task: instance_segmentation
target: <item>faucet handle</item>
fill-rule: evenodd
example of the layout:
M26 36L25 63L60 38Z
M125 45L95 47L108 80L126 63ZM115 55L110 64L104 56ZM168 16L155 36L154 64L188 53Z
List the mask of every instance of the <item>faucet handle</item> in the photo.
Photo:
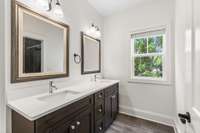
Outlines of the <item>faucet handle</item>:
M97 80L97 75L95 73L94 78L95 83Z
M49 81L49 85L51 86L55 86L54 82L53 81Z
M52 86L53 85L53 81L49 81L49 85Z

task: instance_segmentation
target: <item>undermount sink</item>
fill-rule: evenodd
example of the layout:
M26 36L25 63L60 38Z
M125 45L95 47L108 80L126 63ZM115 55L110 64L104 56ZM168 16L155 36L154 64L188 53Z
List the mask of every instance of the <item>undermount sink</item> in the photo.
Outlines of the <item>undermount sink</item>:
M38 100L50 103L60 102L65 101L70 99L74 96L78 94L78 92L66 91L62 91L64 92L60 92L47 95L39 97L38 96Z

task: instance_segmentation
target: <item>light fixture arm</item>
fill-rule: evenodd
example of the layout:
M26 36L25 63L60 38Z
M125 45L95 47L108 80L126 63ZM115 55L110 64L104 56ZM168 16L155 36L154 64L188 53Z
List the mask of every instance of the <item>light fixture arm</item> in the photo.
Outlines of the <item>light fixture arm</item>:
M51 11L52 9L52 1L54 0L50 0L48 1L49 7L48 11Z
M60 5L59 6L61 5L59 1L60 0L56 0L56 5Z
M49 7L48 11L51 11L52 9L52 4L53 0L48 0L48 3ZM58 0L56 0L56 3L55 4L59 6L61 6L60 1Z

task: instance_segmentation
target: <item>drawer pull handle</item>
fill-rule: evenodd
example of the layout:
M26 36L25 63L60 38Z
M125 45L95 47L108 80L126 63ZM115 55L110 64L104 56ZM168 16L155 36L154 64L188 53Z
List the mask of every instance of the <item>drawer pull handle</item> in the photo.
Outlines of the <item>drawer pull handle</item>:
M98 113L99 111L101 114L102 110L103 109L98 109Z
M76 128L73 124L71 127L72 130L75 130Z
M76 124L77 124L78 127L81 123L79 121L78 120Z
M99 131L102 131L104 129L101 127L99 127Z
M112 98L115 99L116 97L116 95L113 95Z
M100 98L102 98L102 93L97 96Z

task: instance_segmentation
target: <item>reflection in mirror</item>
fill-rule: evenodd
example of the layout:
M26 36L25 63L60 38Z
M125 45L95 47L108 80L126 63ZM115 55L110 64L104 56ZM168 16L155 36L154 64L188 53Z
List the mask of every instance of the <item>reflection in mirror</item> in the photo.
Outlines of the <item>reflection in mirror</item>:
M101 53L100 40L95 39L89 36L82 33L82 59L83 57L82 62L82 74L96 73L100 72L101 66Z
M26 11L21 9L20 11L21 15L20 19L23 23L23 27L21 27L21 34L23 38L23 50L24 55L19 57L23 59L24 63L23 68L25 74L30 73L56 73L60 72L61 73L65 71L64 64L64 50L65 32L62 27L58 27L58 26L38 16L36 16Z
M62 23L57 22L46 17L36 13L31 10L24 7L19 4L16 4L16 12L17 14L15 22L17 23L16 29L17 33L15 34L17 43L16 41L12 45L18 45L13 47L17 49L13 51L17 51L17 55L14 61L18 68L12 73L15 73L15 77L13 77L14 83L16 79L20 82L20 78L23 78L23 80L32 80L52 78L59 77L64 77L68 76L68 37L69 27Z
M43 69L42 52L42 45L43 41L42 40L38 40L27 37L23 37L23 41L24 53L23 58L24 56L24 60L23 65L24 63L23 69L23 73L40 73L44 71Z

